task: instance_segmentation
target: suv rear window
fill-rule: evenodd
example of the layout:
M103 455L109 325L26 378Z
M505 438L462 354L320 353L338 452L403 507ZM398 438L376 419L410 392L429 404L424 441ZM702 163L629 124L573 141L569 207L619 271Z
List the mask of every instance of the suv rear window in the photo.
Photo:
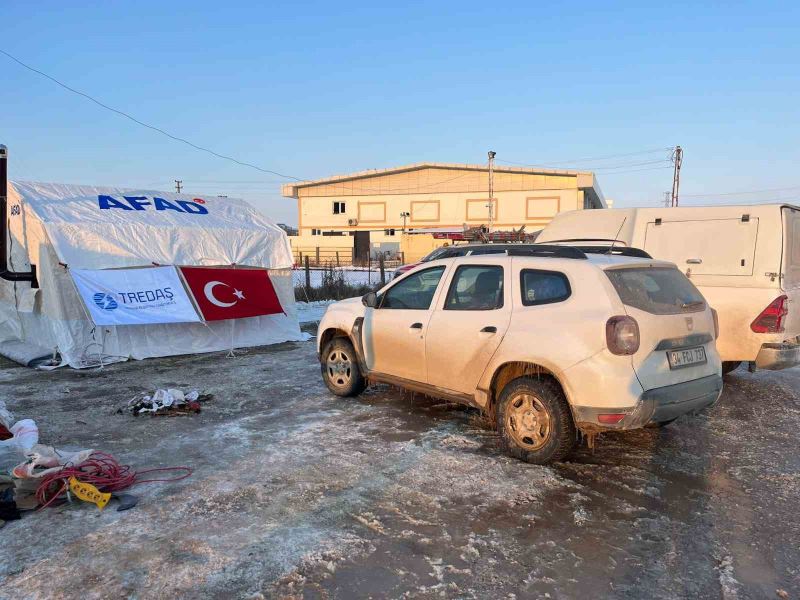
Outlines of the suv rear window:
M706 306L703 296L684 274L676 268L666 267L645 267L639 268L610 269L605 271L624 304L654 314L676 314L703 311Z
M522 302L524 306L530 306L562 302L571 296L571 288L569 282L563 273L543 270L523 269L521 273L521 284Z

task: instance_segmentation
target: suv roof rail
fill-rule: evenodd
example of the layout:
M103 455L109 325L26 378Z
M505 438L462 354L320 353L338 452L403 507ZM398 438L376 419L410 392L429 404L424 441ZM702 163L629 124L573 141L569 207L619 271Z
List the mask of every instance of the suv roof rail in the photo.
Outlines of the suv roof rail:
M640 248L619 246L609 247L611 246L585 246L581 245L576 247L585 253L598 254L607 254L623 256L650 259L654 258L650 254Z
M509 256L532 256L556 258L581 259L587 259L586 255L581 249L571 246L564 246L540 244L533 244L526 247L514 248L509 248L507 252Z

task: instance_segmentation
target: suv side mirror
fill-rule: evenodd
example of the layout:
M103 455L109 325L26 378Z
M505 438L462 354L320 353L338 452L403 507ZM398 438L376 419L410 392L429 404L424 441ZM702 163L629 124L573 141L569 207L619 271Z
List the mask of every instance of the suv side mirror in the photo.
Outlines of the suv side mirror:
M373 308L377 308L378 300L376 292L369 292L362 297L362 302L366 307Z

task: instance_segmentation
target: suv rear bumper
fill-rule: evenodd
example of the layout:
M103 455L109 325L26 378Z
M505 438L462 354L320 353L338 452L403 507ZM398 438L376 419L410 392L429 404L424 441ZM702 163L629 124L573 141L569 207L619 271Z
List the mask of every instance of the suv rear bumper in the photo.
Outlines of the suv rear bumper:
M697 412L714 404L721 394L723 382L721 375L712 375L706 377L682 383L656 388L643 392L636 406L617 409L580 406L572 406L576 424L580 428L625 429L634 429L643 427L649 423L667 422L684 414ZM603 424L598 421L598 416L602 414L627 414L618 424Z
M777 343L763 343L756 358L756 367L761 369L774 370L778 370L792 367L800 365L800 343L784 342Z

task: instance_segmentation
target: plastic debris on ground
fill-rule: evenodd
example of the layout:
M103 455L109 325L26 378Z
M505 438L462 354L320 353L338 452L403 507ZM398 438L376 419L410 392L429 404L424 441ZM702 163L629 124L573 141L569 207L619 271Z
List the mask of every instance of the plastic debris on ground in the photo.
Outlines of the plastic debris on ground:
M35 421L28 419L22 419L7 429L12 436L4 440L0 441L0 446L16 450L21 453L25 453L38 443L39 431Z
M102 510L111 499L117 501L117 511L129 510L138 504L138 496L117 493L132 486L145 483L172 482L184 479L192 474L192 468L187 466L158 467L137 471L132 466L122 464L113 456L90 449L65 450L39 444L39 428L33 419L14 420L14 416L7 408L4 402L0 400L0 528L8 521L20 519L20 511L32 510L79 500L92 503ZM209 399L211 395L201 396L197 390L184 395L180 390L159 390L149 399L151 412L158 415L160 410L199 412L199 402ZM167 477L152 477L158 473L165 473Z
M208 401L214 396L210 394L201 394L197 389L185 393L180 389L158 389L153 393L147 393L137 394L128 402L127 409L136 416L146 414L153 416L174 416L201 412L201 403ZM124 412L120 408L117 413Z

